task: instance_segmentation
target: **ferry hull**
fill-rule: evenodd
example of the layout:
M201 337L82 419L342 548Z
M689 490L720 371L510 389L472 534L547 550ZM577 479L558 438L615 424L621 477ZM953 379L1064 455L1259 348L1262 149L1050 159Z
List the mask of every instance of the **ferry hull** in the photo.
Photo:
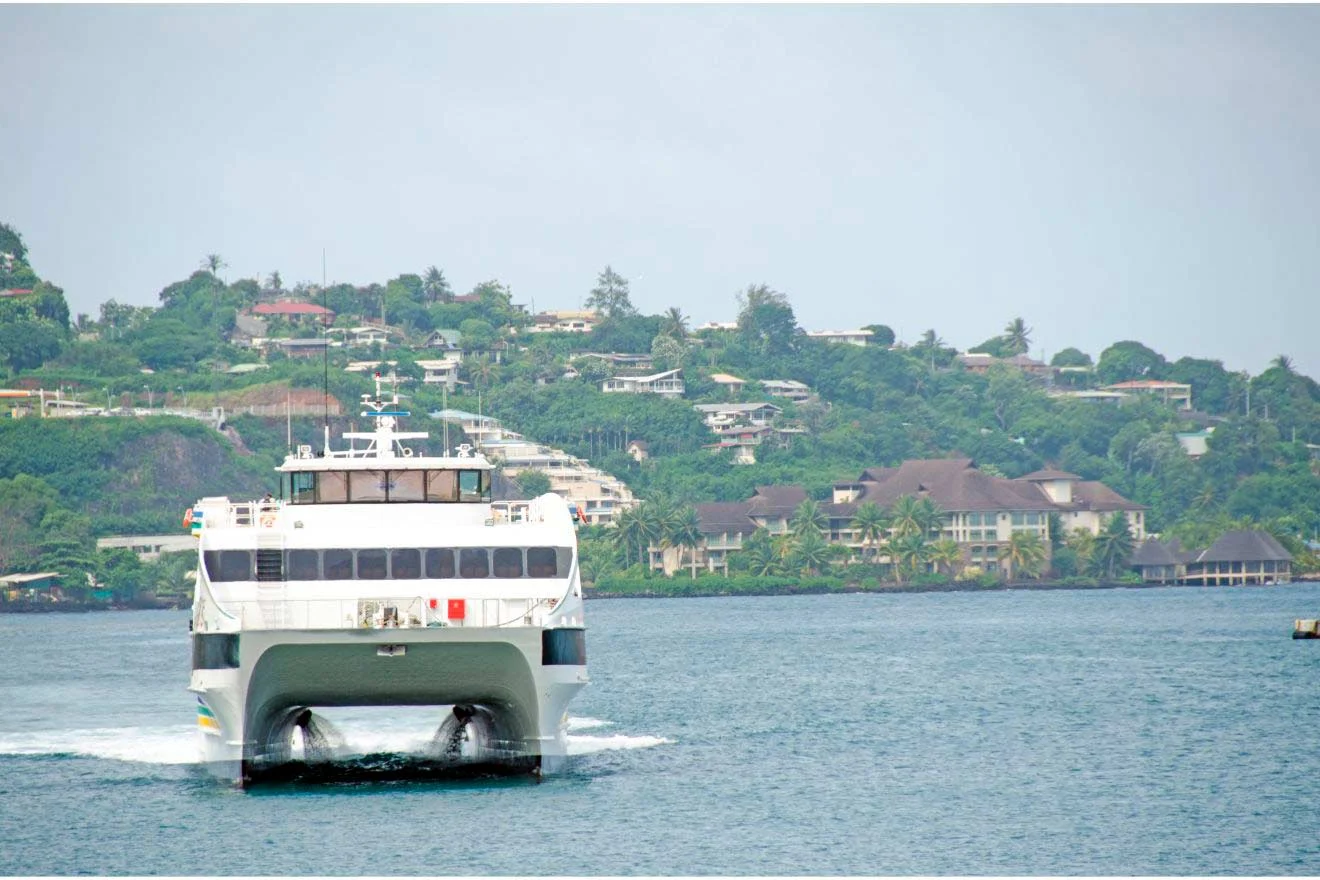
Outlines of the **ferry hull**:
M553 648L554 635L567 634L582 640L582 630L549 630L538 627L474 628L244 631L239 636L237 668L194 670L192 689L199 696L199 723L203 760L214 775L244 785L291 761L290 732L308 708L359 706L395 706L478 707L482 717L498 732L499 742L483 754L484 761L530 772L553 773L562 767L568 751L563 724L568 703L588 681L585 666ZM449 710L437 708L437 726L449 718Z

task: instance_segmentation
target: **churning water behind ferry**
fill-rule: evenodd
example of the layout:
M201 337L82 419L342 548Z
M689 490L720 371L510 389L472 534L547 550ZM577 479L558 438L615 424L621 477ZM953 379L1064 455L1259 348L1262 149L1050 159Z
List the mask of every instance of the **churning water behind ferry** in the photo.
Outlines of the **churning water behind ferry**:
M324 710L349 760L372 772L317 780L296 778L242 792L215 782L194 765L194 701L186 691L189 653L186 612L0 615L0 872L11 874L961 874L1320 874L1320 642L1290 640L1292 619L1320 615L1320 585L1239 589L1168 589L596 601L588 605L591 685L571 707L572 760L566 773L538 784L527 778L417 779L405 770L436 730L436 712L411 708Z

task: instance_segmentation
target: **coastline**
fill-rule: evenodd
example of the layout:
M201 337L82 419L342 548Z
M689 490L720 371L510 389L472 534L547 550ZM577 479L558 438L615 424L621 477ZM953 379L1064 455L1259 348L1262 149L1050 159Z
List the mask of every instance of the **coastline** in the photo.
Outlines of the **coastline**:
M1187 585L1125 582L1067 583L1052 581L1022 581L995 584L987 586L966 582L865 586L854 584L833 588L816 585L734 590L710 588L705 584L697 589L624 591L600 590L594 587L583 587L583 600L706 598L738 596L747 597L868 593L880 595L949 592L1073 591L1120 589L1142 590L1181 587ZM0 614L53 613L86 613L112 611L179 610L186 606L182 603L165 602L118 604L86 602L13 602L0 604ZM1204 587L1198 589L1262 589L1293 584L1320 583L1320 577L1295 578L1286 584L1262 584ZM692 582L684 580L685 587Z

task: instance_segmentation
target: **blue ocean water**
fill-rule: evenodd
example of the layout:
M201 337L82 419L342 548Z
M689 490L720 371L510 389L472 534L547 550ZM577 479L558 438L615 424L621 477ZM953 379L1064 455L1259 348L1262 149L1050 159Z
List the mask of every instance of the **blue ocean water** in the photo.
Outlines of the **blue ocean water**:
M575 758L568 774L544 780L405 781L274 785L242 792L215 782L192 764L195 702L186 691L189 654L186 612L131 612L76 615L0 615L0 872L8 874L570 874L1320 874L1320 642L1290 639L1293 618L1320 616L1320 585L1237 589L1151 589L594 601L588 604L590 686L573 708ZM348 738L367 749L406 750L429 735L434 719L402 708L338 718Z

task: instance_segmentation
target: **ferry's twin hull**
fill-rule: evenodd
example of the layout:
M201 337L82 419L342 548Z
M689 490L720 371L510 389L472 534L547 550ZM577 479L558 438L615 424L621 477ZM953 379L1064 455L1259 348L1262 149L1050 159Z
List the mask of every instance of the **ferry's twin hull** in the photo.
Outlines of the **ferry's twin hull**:
M194 659L194 668L191 690L198 694L198 723L204 761L215 774L241 783L252 780L288 761L290 730L307 708L394 705L456 707L460 724L475 709L500 731L500 743L486 744L484 758L512 770L553 773L568 753L564 722L568 703L587 682L583 630L577 627L551 628L449 628L249 631L231 634L195 634ZM437 727L445 720L448 709L437 712ZM459 757L439 753L428 757L442 760Z

